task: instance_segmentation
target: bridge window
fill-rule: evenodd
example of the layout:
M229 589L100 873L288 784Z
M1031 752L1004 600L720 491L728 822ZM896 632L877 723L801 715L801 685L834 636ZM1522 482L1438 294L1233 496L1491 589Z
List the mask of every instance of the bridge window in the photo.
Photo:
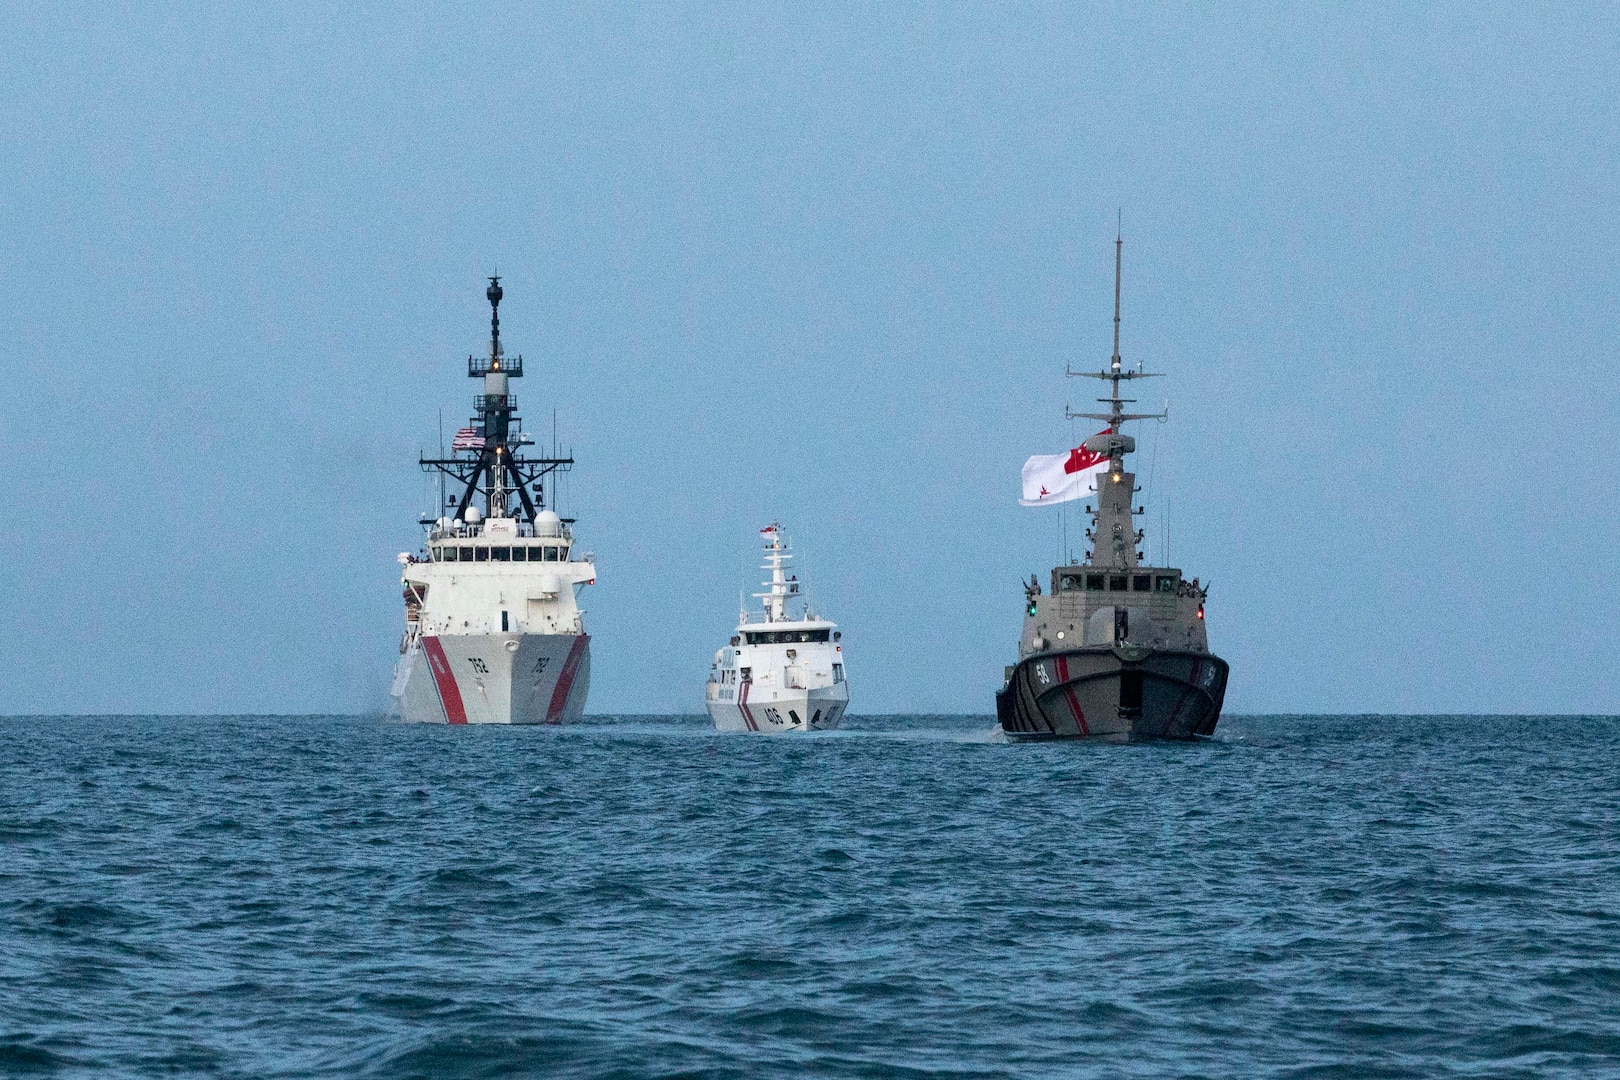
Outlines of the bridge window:
M1085 589L1099 592L1105 588L1104 575L1098 574L1088 574L1085 578Z
M1082 587L1082 577L1078 575L1065 574L1060 576L1059 581L1059 589L1064 592L1080 590Z
M491 549L493 561L510 561L510 548L506 547L496 547Z
M827 629L814 630L749 632L745 634L747 644L782 644L824 642L830 641L831 630Z
M1156 591L1160 593L1176 593L1176 577L1173 575L1161 575L1156 578Z
M559 548L555 546L546 546L544 549L544 560L550 562L559 561Z
M1132 585L1133 591L1142 592L1147 592L1152 590L1152 580L1151 575L1134 575Z
M473 549L475 553L475 561L480 562L489 561L490 555L490 548L481 546Z
M460 553L459 561L469 562L474 561L474 549L471 547L462 547L458 549Z
M1111 575L1109 579L1108 587L1110 591L1128 591L1127 575Z

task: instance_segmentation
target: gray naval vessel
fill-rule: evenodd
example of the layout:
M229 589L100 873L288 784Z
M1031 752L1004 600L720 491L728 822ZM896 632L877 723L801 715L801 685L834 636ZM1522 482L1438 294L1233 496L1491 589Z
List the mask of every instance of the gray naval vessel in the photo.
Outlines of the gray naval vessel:
M1220 717L1229 665L1209 651L1205 620L1207 587L1186 579L1179 568L1144 565L1141 543L1145 534L1136 527L1135 474L1125 468L1125 456L1135 451L1135 440L1121 430L1126 421L1167 418L1167 414L1126 413L1120 383L1153 376L1140 370L1123 370L1119 350L1119 309L1122 239L1116 239L1114 350L1108 370L1066 373L1111 382L1108 413L1065 413L1069 417L1107 421L1107 428L1085 440L1084 449L1099 458L1094 491L1086 508L1093 522L1085 533L1091 547L1081 563L1052 568L1048 594L1033 575L1025 587L1025 614L1017 664L1008 667L996 703L1000 728L1016 739L1089 738L1119 742L1154 739L1194 739L1212 734Z

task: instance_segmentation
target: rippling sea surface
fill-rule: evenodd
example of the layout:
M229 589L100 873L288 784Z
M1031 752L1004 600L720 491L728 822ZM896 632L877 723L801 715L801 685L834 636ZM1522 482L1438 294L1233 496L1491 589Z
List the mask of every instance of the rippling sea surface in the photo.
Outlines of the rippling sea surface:
M1260 1076L1620 1076L1620 720L1609 718L1228 717L1210 743L1122 746L1004 744L986 717L851 718L846 731L795 737L718 735L696 718L601 718L563 730L417 727L368 718L9 718L0 730L0 1075L825 1077Z

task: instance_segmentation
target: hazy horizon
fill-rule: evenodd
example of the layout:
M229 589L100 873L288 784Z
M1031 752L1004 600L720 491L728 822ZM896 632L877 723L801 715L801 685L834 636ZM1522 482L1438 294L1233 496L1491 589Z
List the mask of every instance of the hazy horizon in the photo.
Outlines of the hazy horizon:
M1098 6L731 6L392 11L89 6L12 9L0 51L0 221L12 243L0 270L4 361L5 536L12 566L0 715L381 712L403 622L395 553L417 548L433 487L415 457L465 421L476 389L463 364L487 336L486 275L501 269L503 341L528 369L514 387L529 431L549 433L552 413L578 460L562 501L601 576L581 597L594 643L589 714L692 714L742 591L756 587L757 527L781 519L820 609L843 627L854 714L988 714L1021 625L1021 582L1058 561L1061 513L1016 505L1023 458L1072 446L1085 431L1062 416L1096 394L1063 371L1102 364L1111 350L1115 214L1124 215L1123 357L1163 375L1138 396L1171 418L1135 427L1149 551L1208 582L1210 646L1233 666L1226 710L1240 715L1603 715L1619 711L1616 510L1617 185L1620 13L1604 7L1163 11Z

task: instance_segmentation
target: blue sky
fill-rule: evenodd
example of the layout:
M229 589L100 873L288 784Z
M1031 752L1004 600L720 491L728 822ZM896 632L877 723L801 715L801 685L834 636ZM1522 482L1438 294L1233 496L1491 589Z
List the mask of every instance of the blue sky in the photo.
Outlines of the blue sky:
M415 547L429 487L414 458L471 406L463 361L486 334L485 274L504 275L503 338L528 364L517 392L531 430L558 425L579 459L563 503L601 568L585 600L595 648L591 712L697 712L709 655L733 625L738 590L755 582L754 529L779 517L795 536L820 607L843 624L856 711L987 712L1019 631L1020 580L1058 558L1060 512L1016 506L1020 462L1072 445L1063 405L1087 400L1063 366L1100 364L1109 353L1114 215L1125 218L1124 357L1169 377L1146 384L1172 420L1138 430L1150 549L1208 581L1211 645L1232 662L1231 711L1617 711L1617 309L1620 16L1604 5L1201 5L546 5L540 12L457 6L10 6L0 40L0 337L6 587L0 712L352 711L381 708L402 623L395 552Z

